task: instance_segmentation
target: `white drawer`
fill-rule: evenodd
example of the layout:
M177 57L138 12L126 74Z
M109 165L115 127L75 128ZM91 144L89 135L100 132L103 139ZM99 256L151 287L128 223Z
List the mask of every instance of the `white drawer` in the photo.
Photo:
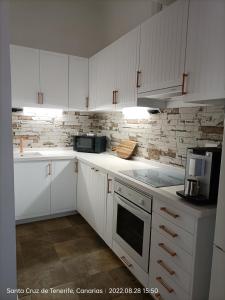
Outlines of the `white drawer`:
M183 289L188 293L190 292L191 282L191 278L190 274L186 272L173 262L173 260L168 257L168 255L162 252L157 250L157 247L153 247L151 250L150 263L151 261L150 268L150 275L152 271L151 268L154 264L154 269L158 269L158 270L163 276L165 275L169 277L172 281Z
M158 294L152 295L154 299L159 300L190 300L190 298L188 294L175 284L169 280L165 277L164 277L159 273L157 272L155 273L150 274L149 279L149 288L156 288L160 291L159 292Z
M152 229L151 238L151 245L150 254L153 250L154 251L160 255L164 255L166 257L174 264L178 266L183 270L191 275L193 271L193 257L179 247L177 246L168 239L162 235L156 230Z
M141 283L144 287L147 287L148 283L149 277L148 273L147 273L141 269L137 263L131 258L126 253L114 240L113 242L113 250L115 253L121 260L124 264L133 274Z
M165 218L170 221L184 229L184 230L189 232L194 235L195 229L195 225L196 219L192 216L187 214L187 213L177 209L176 207L167 203L167 202L157 198L154 198L153 203L153 211L157 213Z
M173 223L162 217L156 213L153 213L152 220L152 226L161 234L166 237L172 242L176 245L180 247L192 255L193 251L194 237L189 233L177 226Z

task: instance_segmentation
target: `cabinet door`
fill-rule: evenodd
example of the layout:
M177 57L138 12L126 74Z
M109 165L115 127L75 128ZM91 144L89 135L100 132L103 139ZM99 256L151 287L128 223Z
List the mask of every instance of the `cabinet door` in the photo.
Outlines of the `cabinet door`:
M37 94L39 91L39 50L30 48L23 47L19 46L12 45L10 46L11 66L11 75L12 97L12 103L13 107L37 106Z
M136 106L137 94L137 81L136 83L137 77L138 66L139 52L139 46L140 28L139 26L122 37L113 44L114 52L116 56L115 67L116 68L115 75L115 79L116 101L117 103L116 108L119 109L130 106Z
M94 56L90 60L90 66L89 64L90 72L90 96L89 94L90 100L90 110L114 110L115 106L113 103L113 92L115 89L115 65L116 57L115 50L112 44L99 52Z
M50 215L50 192L51 176L49 170L49 162L45 161L38 161L34 162L19 162L14 164L15 198L15 210L16 220L38 217L48 215Z
M99 171L98 169L94 168L95 169L92 169L91 191L92 189L91 198L89 199L90 203L90 206L91 210L89 211L93 212L93 219L94 223L93 226L97 233L104 239L105 239L106 216L106 210L107 188L107 175Z
M140 63L140 70L141 74L140 79L140 87L137 92L141 93L178 86L182 85L182 75L184 71L186 36L187 25L188 5L188 0L178 0L160 12L149 19L141 25Z
M86 110L87 108L88 86L88 60L89 59L80 57L70 56L69 59L69 109L72 110L76 109L77 110Z
M41 92L43 92L43 107L61 108L68 109L68 56L63 54L56 53L40 50L40 84Z
M108 177L107 190L106 209L106 226L105 237L105 241L110 248L112 248L112 243L113 225L113 178L109 176Z
M53 214L57 213L61 213L69 211L74 211L76 208L76 186L77 182L76 181L77 177L75 171L75 160L59 160L57 161L52 161L52 172L51 195L51 213Z
M188 73L187 86L187 93L186 100L197 100L218 99L225 98L225 17L225 2L218 0L213 1L209 0L201 1L191 0L190 2L188 26L187 46L186 63L186 73Z

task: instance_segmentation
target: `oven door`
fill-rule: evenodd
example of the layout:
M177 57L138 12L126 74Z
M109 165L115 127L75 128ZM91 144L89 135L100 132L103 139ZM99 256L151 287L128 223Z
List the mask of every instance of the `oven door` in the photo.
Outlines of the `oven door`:
M144 271L148 272L149 259L150 237L151 215L131 202L119 195L115 193L114 196L114 211L113 240L117 242L131 258L133 258L137 263Z

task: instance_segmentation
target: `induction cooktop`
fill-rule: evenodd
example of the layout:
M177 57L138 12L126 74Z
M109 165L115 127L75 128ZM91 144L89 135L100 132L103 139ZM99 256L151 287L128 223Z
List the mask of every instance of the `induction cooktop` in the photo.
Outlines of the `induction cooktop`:
M165 170L162 168L150 168L148 169L143 169L129 170L121 171L119 172L123 174L147 184L157 188L164 187L175 186L184 184L184 176L185 175L180 172L173 170Z

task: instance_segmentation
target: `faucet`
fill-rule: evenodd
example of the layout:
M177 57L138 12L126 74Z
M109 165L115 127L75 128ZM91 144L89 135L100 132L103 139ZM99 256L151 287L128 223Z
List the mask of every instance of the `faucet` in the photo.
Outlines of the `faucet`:
M20 136L19 152L21 156L23 156L24 150L24 144L23 146L24 137Z

